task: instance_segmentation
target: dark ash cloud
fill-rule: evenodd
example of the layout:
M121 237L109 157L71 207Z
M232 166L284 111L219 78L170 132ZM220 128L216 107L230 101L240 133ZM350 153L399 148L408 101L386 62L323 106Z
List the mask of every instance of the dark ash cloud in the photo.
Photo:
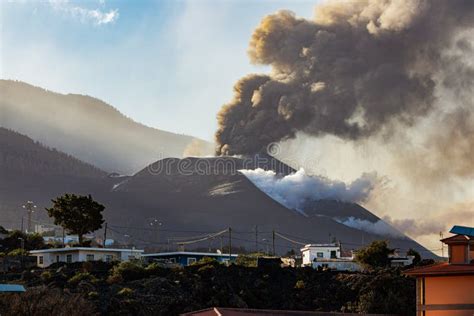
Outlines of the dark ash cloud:
M314 20L301 19L288 11L281 11L264 18L253 34L250 42L249 55L252 63L269 65L273 68L271 75L249 75L243 78L234 86L234 99L224 106L218 115L217 155L252 154L260 151L270 143L294 137L298 131L316 136L332 134L347 140L357 140L369 137L391 126L393 122L401 123L393 126L410 126L433 109L436 99L435 91L441 80L444 89L459 88L458 82L472 82L474 73L462 58L454 58L444 53L451 49L463 56L473 53L469 38L458 38L460 33L468 36L474 25L474 0L394 0L388 1L368 0L330 1L317 7ZM463 69L450 79L453 69Z

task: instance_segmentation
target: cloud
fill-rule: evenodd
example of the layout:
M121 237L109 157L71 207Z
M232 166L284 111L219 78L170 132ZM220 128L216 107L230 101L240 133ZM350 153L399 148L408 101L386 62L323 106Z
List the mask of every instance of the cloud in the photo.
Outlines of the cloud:
M70 0L50 0L49 2L52 7L56 10L65 14L73 18L78 19L83 22L90 22L96 25L103 25L115 22L118 19L119 15L118 9L112 9L108 11L104 11L100 9L90 9L78 6L68 1Z
M377 222L373 222L353 217L350 217L345 219L334 219L338 222L344 225L360 230L378 235L399 238L404 236L400 231L393 227L383 220L378 220Z
M366 173L354 181L348 184L341 181L332 180L321 176L308 176L303 168L294 173L283 177L278 177L274 171L266 171L262 169L257 169L253 170L238 170L244 175L261 190L278 202L288 208L298 211L304 215L302 208L306 202L324 199L330 199L351 202L357 202L366 201L375 185L377 178L376 173Z

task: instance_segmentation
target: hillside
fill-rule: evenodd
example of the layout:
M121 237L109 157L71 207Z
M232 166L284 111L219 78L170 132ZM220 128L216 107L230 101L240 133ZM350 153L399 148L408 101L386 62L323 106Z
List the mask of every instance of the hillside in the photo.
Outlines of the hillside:
M139 170L144 166L158 159L169 157L182 157L184 152L191 146L191 152L198 150L203 154L213 151L212 145L203 141L196 142L195 138L163 131L145 126L128 118L111 106L100 100L88 96L73 94L65 95L49 91L21 82L0 79L0 126L11 129L26 135L48 146L62 151L109 172L117 172L125 174L131 174Z
M121 207L125 203L135 206L134 216L127 219L128 225L136 227L149 227L149 218L155 218L164 224L160 233L147 235L151 244L161 243L160 247L164 247L169 237L187 235L182 232L173 233L174 230L187 231L217 231L230 227L236 231L236 243L253 249L255 234L254 229L257 224L262 239L271 240L272 229L290 236L299 236L305 239L295 238L302 242L326 242L334 238L341 241L349 248L355 248L377 239L389 239L392 246L405 250L409 248L417 249L427 256L432 255L419 244L400 233L389 234L391 228L387 226L376 216L357 204L327 200L313 201L305 207L307 217L283 206L258 189L255 185L239 172L243 162L242 158L226 157L200 159L196 158L183 160L177 159L166 159L156 162L114 188L112 193L114 197L111 201L115 213L110 215L117 222L126 217L129 211ZM277 243L281 253L291 247L298 248L298 246L279 239ZM140 231L120 230L120 232L139 235ZM271 167L282 163L275 161L266 165ZM365 225L354 225L346 220L351 220ZM197 246L208 247L207 242Z
M28 200L34 200L38 207L35 217L43 215L43 208L49 205L51 199L66 192L79 192L86 193L100 192L100 188L108 186L109 179L104 171L61 152L46 147L25 136L0 127L0 223L7 227L20 227L21 217L25 215L20 206Z
M260 248L269 247L273 229L302 243L317 242L327 242L335 238L343 243L348 248L357 248L375 239L389 239L392 247L403 249L414 248L426 255L431 255L422 246L402 235L387 234L387 227L380 226L380 219L357 204L327 200L311 201L304 207L305 215L282 205L260 190L245 176L239 170L246 168L260 168L280 171L283 175L293 172L291 168L273 158L263 155L240 158L233 157L191 158L184 159L168 158L157 161L130 177L107 175L105 172L59 151L47 148L25 136L5 129L0 130L0 225L8 227L18 227L24 212L20 206L29 199L39 205L33 219L41 221L49 221L43 209L50 205L53 198L64 193L92 194L94 198L106 206L105 216L110 228L109 235L120 241L156 250L176 249L174 238L193 238L233 227L233 244L253 250L255 246L255 226L258 226ZM297 249L301 246L279 238L276 243L277 252L283 253L292 248ZM217 247L223 240L219 238L190 245L189 249L201 247ZM163 224L158 228L151 227L150 222L155 219Z

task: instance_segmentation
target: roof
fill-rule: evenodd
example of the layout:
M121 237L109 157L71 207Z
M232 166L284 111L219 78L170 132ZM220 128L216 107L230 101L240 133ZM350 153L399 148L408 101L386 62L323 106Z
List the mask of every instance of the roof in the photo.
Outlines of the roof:
M179 252L171 252L151 253L143 254L142 256L146 257L153 256L169 256L186 255L203 256L207 256L212 257L210 256L217 257L229 257L229 254L221 253L223 254L215 253L194 252L177 251ZM238 254L231 254L232 257L238 257Z
M49 253L62 252L84 251L103 252L128 252L143 253L144 251L145 250L131 249L127 249L109 248L105 248L83 247L66 247L64 248L55 248L36 250L32 250L28 252L31 254Z
M403 273L414 276L435 275L469 275L474 274L474 264L458 264L442 263L431 265L416 268L408 270Z
M469 241L473 239L474 239L474 237L473 237L466 235L458 234L456 235L442 239L441 242L448 244L453 243L460 243L465 244Z
M277 310L251 309L227 308L214 307L202 310L186 313L180 315L190 316L194 315L199 316L247 316L256 315L279 316L318 316L330 316L342 315L346 316L355 315L359 315L361 314L335 313L325 312L303 311ZM365 315L371 315L370 313Z
M337 244L332 243L330 244L307 244L300 250L303 250L311 248L339 248L341 247Z
M23 285L9 284L0 284L0 293L13 292L24 292L26 291Z
M473 227L461 226L455 225L450 231L450 233L456 234L465 235L469 236L474 237L474 229Z

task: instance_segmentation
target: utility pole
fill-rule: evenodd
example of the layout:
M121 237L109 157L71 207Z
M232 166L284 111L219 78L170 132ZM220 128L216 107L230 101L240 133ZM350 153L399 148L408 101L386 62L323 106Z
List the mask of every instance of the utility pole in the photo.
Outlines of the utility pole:
M441 248L442 256L444 259L444 246L442 241L441 242ZM440 232L439 234L440 236L441 241L443 239L444 235L443 237L443 232Z
M26 232L31 233L33 232L32 225L32 214L37 206L31 201L27 201L22 207L27 210L28 218L27 227L28 231Z
M65 246L65 230L63 226L62 231L62 239L63 249Z
M258 247L258 225L255 225L255 251L257 254L259 250Z
M108 223L106 221L104 231L103 244L103 248L106 248L107 232L108 227Z
M275 255L275 231L273 228L272 233L272 253L274 257Z
M26 232L24 230L24 218L22 215L21 222L21 232L24 232L22 233Z
M232 256L231 257L232 251L232 230L230 226L229 229L229 256L229 263L231 262Z

